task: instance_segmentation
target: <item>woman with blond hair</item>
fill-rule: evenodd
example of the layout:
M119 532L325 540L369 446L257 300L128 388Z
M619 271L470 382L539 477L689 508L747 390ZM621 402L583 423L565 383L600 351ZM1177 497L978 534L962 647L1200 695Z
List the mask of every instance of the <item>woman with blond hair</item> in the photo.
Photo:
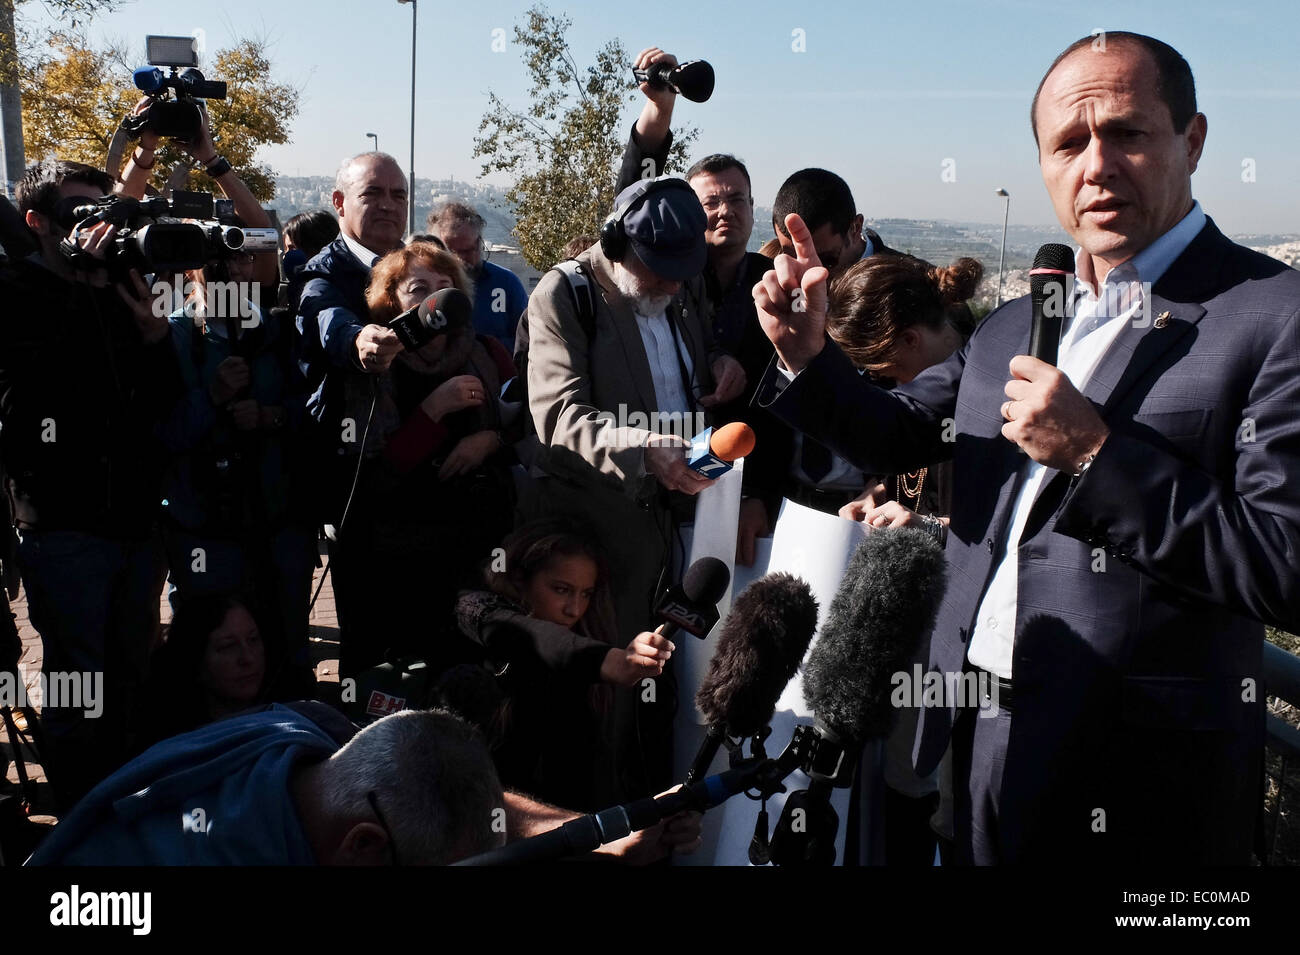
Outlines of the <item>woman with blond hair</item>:
M457 634L453 616L457 591L477 583L477 568L511 528L514 503L510 445L514 438L498 397L502 387L515 373L510 357L496 340L476 335L467 314L462 321L453 315L422 347L401 351L386 372L374 375L358 371L345 382L345 417L356 421L356 486L334 558L340 627L340 670L346 677L383 662L387 654L424 659L433 676L456 664L478 660L473 646ZM442 289L455 287L472 298L472 289L458 258L429 242L413 242L386 255L374 265L366 295L372 323L385 324Z

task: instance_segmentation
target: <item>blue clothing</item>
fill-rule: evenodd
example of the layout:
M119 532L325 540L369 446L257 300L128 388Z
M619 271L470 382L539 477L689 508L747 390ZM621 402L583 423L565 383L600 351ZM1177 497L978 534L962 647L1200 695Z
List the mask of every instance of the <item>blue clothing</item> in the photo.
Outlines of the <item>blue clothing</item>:
M27 862L32 865L309 865L316 862L288 788L294 765L329 758L340 745L317 724L289 707L274 705L265 710L221 720L157 744L95 787L58 826Z
M299 366L307 379L310 394L306 409L318 423L333 426L342 414L342 372L360 370L355 358L354 340L370 318L364 295L369 281L369 267L359 261L340 236L308 262L299 276L304 282L297 307L296 326L300 336Z
M250 509L260 523L280 526L294 503L295 479L301 480L302 463L296 437L302 427L304 414L300 378L287 357L291 331L286 321L272 317L240 332L240 350L250 368L250 385L244 396L266 407L283 407L285 414L284 426L275 432L257 431L240 434L213 404L209 390L219 365L234 353L222 321L211 322L197 347L194 337L197 329L190 309L179 310L170 317L170 336L187 394L162 428L161 437L174 456L163 481L163 515L187 530L238 536L246 529L217 512L213 499L212 475L202 472L216 448L253 450L247 463L256 468L261 497Z
M485 260L475 281L475 300L473 318L474 330L481 335L490 335L498 339L506 348L509 354L514 354L515 336L519 319L527 305L528 297L521 281L512 271Z

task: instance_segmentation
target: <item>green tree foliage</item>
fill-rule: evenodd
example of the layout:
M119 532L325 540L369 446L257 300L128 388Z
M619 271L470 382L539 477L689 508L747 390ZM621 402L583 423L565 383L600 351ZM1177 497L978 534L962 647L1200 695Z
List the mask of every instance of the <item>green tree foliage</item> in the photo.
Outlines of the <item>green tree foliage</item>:
M131 68L140 64L120 49L96 50L79 34L59 34L42 49L31 49L20 58L23 96L23 133L29 161L52 156L104 167L112 137L123 116L128 115L141 96L131 84ZM247 39L217 53L210 64L201 64L206 77L228 83L227 99L208 101L214 143L261 202L274 196L275 171L253 158L262 145L288 143L291 122L298 112L299 91L290 85L274 81L264 42ZM160 188L178 164L188 162L188 157L175 142L165 141L159 147L152 183ZM190 175L186 188L213 191L215 184L197 170Z
M609 41L596 52L595 64L580 69L565 37L572 21L562 15L553 15L543 6L533 6L514 28L514 39L532 80L526 109L514 109L496 92L489 92L489 104L479 126L474 155L484 158L481 177L497 171L509 174L512 184L506 195L517 219L516 233L525 259L542 271L557 262L564 244L577 235L596 232L613 205L618 169L628 130L619 123L625 104L640 98L630 70L631 60L619 40ZM669 159L671 168L685 169L686 150L698 133L695 129L677 130Z

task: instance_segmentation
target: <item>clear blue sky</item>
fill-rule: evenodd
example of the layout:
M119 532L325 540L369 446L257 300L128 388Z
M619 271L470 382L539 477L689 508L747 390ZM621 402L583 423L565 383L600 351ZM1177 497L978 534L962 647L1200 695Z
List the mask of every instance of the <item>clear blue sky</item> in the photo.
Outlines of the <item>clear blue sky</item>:
M1300 15L1294 0L1271 0L1246 4L1217 2L1102 2L1089 6L1012 0L899 2L737 3L667 0L650 5L569 0L548 5L572 17L571 46L582 65L607 38L619 37L631 55L649 44L715 64L717 92L707 104L678 103L677 118L702 129L696 152L732 151L749 163L758 204L770 204L780 182L794 169L817 164L838 171L851 184L860 210L872 217L944 218L993 222L1002 218L998 185L1012 192L1011 220L1029 225L1055 223L1039 175L1026 113L1036 83L1055 54L1070 41L1095 29L1129 29L1158 36L1186 55L1196 76L1200 106L1210 122L1206 153L1193 182L1195 195L1227 232L1300 233ZM406 165L409 139L411 9L395 0L132 0L92 24L91 38L121 38L141 50L145 33L187 34L202 27L210 51L248 34L268 38L278 78L298 84L304 93L291 144L259 154L283 174L332 174L341 157L368 148L367 131ZM492 30L502 27L508 39L528 2L423 3L419 12L416 160L418 176L472 178L480 171L471 146L490 89L520 103L527 87L516 47L493 53ZM31 24L48 22L37 0L22 6ZM956 182L941 181L944 160L955 160ZM794 30L804 30L807 52L792 51ZM1254 159L1255 182L1242 182L1242 163ZM630 103L626 116L629 126L640 106Z

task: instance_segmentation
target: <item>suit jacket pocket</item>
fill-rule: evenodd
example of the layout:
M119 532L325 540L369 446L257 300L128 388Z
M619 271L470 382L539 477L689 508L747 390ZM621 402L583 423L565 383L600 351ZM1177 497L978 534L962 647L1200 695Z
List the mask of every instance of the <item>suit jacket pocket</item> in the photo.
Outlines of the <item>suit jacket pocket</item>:
M1212 409L1202 408L1171 411L1138 412L1132 419L1133 430L1142 438L1187 456L1195 457L1198 451L1203 448L1203 441L1212 413Z
M1251 706L1242 700L1243 689L1241 680L1232 678L1170 677L1123 677L1121 688L1121 721L1130 727L1205 732L1225 731L1232 732L1240 731L1248 725Z

